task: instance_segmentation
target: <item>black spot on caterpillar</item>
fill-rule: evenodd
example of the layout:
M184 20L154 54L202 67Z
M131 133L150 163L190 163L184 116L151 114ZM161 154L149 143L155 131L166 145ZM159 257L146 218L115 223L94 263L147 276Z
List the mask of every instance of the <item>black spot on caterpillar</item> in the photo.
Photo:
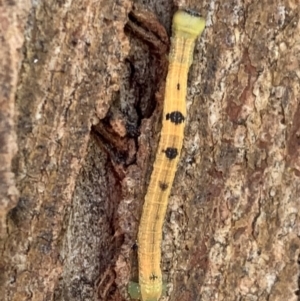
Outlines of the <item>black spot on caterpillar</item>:
M168 184L164 182L160 181L159 184L160 189L163 191L164 191L168 188Z
M152 280L158 279L157 278L157 276L153 274L152 274L149 279Z
M132 245L132 249L133 251L137 251L138 250L138 246L136 242Z
M178 82L177 86L177 90L180 90L180 84Z
M174 112L170 113L167 113L166 116L166 120L170 120L172 122L176 124L180 124L180 123L184 122L185 118L181 112L177 111Z
M162 151L165 152L167 158L171 160L176 158L178 154L178 152L177 148L169 147L164 150Z

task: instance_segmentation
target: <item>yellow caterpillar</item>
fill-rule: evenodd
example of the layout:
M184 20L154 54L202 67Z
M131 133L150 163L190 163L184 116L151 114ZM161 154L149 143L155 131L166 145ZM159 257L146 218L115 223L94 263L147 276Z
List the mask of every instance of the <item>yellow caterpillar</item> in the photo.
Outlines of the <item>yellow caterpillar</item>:
M203 32L205 25L205 21L197 14L188 10L178 10L173 17L172 29L171 48L169 58L169 66L166 84L163 114L163 120L160 140L144 204L138 235L139 288L140 297L144 301L158 301L162 293L162 273L160 268L161 254L162 229L168 202L168 198L171 190L183 142L184 134L184 123L186 115L186 105L185 101L186 95L188 71L193 59L193 55L195 40Z

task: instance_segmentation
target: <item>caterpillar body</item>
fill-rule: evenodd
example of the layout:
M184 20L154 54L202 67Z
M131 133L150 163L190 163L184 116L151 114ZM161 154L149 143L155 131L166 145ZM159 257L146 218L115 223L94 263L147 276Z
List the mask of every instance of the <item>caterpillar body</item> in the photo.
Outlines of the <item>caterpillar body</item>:
M184 126L186 115L186 105L185 101L186 95L188 71L193 59L194 44L197 37L201 34L205 26L205 20L195 13L187 10L179 10L174 14L172 25L172 29L171 48L169 58L169 67L166 82L161 135L151 176L144 204L138 234L139 288L142 301L158 301L162 293L162 273L160 268L161 254L162 229L167 207L168 201L178 162L183 142L184 134Z

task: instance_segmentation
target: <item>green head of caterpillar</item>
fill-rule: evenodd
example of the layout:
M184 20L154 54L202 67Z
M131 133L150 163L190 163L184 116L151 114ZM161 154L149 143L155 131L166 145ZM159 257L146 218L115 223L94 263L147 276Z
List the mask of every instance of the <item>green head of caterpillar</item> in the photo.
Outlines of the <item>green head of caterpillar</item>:
M203 18L195 12L188 10L179 10L174 14L173 18L172 29L175 34L179 36L183 36L192 38L196 39L203 31L205 27L205 22L204 18Z

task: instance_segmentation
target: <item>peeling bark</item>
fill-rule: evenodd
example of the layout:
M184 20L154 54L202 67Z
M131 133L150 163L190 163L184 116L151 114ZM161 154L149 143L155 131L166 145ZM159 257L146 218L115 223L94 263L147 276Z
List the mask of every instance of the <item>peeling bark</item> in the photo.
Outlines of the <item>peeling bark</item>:
M161 103L163 97L162 60L150 44L146 44L133 34L124 30L132 4L129 0L112 3L85 0L80 2L50 1L17 4L6 2L0 5L2 44L0 50L0 81L1 171L0 202L1 260L0 295L5 300L128 300L126 283L137 278L135 242L143 201L159 136ZM300 150L299 145L300 110L299 85L300 11L298 0L254 1L191 1L185 5L202 12L208 22L205 31L197 45L189 78L188 115L185 143L170 200L164 231L162 268L167 288L166 300L299 300L299 240ZM147 8L154 13L169 31L174 5L169 2L149 1Z

